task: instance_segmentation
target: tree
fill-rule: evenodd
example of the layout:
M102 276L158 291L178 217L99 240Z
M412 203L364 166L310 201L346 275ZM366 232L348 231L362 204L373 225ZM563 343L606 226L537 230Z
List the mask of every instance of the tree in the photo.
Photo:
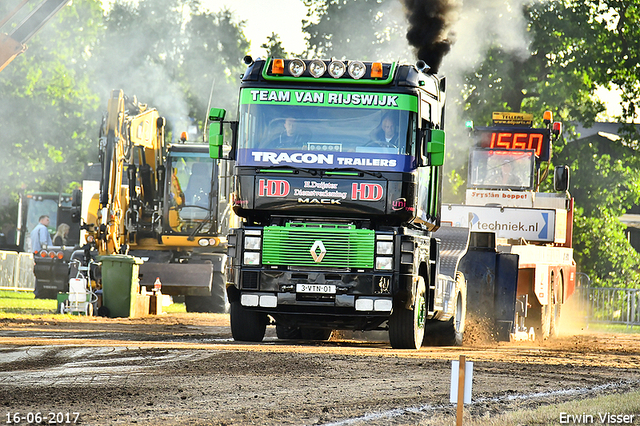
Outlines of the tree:
M0 168L4 171L0 175L0 205L2 221L15 224L17 195L19 191L68 191L79 179L83 166L91 156L94 132L97 127L96 111L99 100L90 88L91 71L87 64L88 53L101 30L102 11L98 1L91 0L67 5L42 28L39 33L30 40L28 50L13 61L0 74L0 144L3 154L0 158ZM8 10L1 9L0 17Z
M413 57L405 39L406 21L401 3L397 1L371 0L304 0L305 5L309 8L308 17L317 17L317 23L314 19L304 20L303 25L303 31L309 34L308 43L307 57L371 60L397 60L406 61Z
M181 74L182 82L189 100L190 110L190 116L205 120L209 99L212 95L212 106L225 108L235 114L240 78L245 68L241 61L249 49L249 43L243 33L244 21L236 22L233 13L226 9L216 13L201 12L193 15L187 25L185 31L187 47L184 53L184 60L181 66Z
M66 191L79 184L84 164L97 161L97 137L101 113L105 110L110 90L121 87L130 96L137 95L140 101L157 108L166 117L195 117L204 120L214 77L214 105L234 108L242 58L249 47L241 26L228 11L212 14L202 10L198 0L143 0L136 2L116 1L104 15L99 0L68 3L29 43L29 49L3 70L0 80L0 144L4 154L0 159L3 172L0 176L0 223L15 223L17 195L19 191ZM8 4L0 6L0 16L8 12Z
M260 47L267 50L267 54L269 57L282 58L289 56L282 45L282 43L277 34L272 32L272 34L267 38L267 42L263 43Z
M600 285L609 285L626 286L640 281L640 254L631 248L624 232L624 227L618 218L640 199L640 179L638 179L637 155L633 149L603 141L602 138L595 137L577 142L569 142L566 147L559 155L558 161L569 165L572 170L572 184L571 193L576 198L574 252L577 263L590 277L593 283Z
M616 10L624 17L633 16L629 2L611 2L615 8L604 2L567 1L531 3L523 8L530 42L528 52L506 50L497 45L490 46L479 66L466 74L458 87L462 93L463 118L484 124L489 120L492 111L524 111L540 118L544 110L552 110L557 120L567 123L578 122L589 125L603 109L603 105L593 96L597 86L615 80L631 94L639 76L625 60L630 54L625 39L640 35L635 23L631 24L623 19L615 19ZM617 218L639 198L638 177L638 165L627 141L611 141L605 146L584 143L579 146L570 142L577 136L570 136L554 145L554 163L559 164L570 164L573 170L572 181L572 192L576 199L575 224L575 251L579 268L597 283L607 282L619 285L637 282L640 260L624 237L623 228ZM625 72L614 71L620 62L624 64Z
M241 71L241 60L249 46L242 30L243 22L237 22L229 10L213 13L202 10L199 0L142 0L138 2L118 0L113 5L106 17L106 31L98 43L99 73L95 90L105 99L112 88L121 88L129 96L136 95L140 101L158 109L160 113L168 119L170 125L182 121L187 117L194 117L202 126L211 94L215 106L233 108Z

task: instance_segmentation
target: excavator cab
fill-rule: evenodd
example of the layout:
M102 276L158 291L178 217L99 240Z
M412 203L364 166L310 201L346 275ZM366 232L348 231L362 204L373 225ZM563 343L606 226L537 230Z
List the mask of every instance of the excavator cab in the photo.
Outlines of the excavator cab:
M199 232L206 232L210 229L216 229L216 215L211 213L217 204L216 193L213 189L215 182L212 178L213 174L214 164L206 151L199 152L178 150L170 153L167 159L169 168L171 172L168 176L169 181L167 186L168 194L168 222L172 232L180 233L187 232L199 226Z

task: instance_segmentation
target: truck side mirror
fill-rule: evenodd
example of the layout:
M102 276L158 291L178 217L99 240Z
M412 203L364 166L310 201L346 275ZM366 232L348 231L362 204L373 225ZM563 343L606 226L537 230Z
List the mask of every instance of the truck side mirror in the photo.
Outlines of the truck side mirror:
M222 126L226 111L220 108L211 108L209 114L209 149L210 157L214 159L222 158L222 149L224 141L223 130Z
M569 179L570 169L566 164L562 166L556 166L554 172L554 190L558 192L564 192L568 190L569 186Z
M444 164L445 146L445 133L443 130L435 129L431 129L429 132L429 140L426 144L426 152L429 158L429 166L441 166Z

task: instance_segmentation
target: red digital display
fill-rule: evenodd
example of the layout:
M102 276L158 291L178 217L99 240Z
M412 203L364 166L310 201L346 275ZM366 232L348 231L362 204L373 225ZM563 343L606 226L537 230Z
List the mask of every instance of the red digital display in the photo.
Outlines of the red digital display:
M495 149L505 149L534 150L537 157L541 160L545 161L549 158L550 138L549 130L543 129L502 129L491 128L479 130L479 146L484 148Z

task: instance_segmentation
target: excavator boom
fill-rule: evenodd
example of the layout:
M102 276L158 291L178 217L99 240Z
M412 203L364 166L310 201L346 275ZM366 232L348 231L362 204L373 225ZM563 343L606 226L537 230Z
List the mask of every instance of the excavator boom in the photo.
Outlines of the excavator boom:
M8 34L0 33L0 72L17 56L26 50L26 43L64 6L68 3L68 0L44 0L40 5L35 8L29 15ZM4 25L24 7L28 2L28 0L22 0L22 2L0 21L0 28Z

